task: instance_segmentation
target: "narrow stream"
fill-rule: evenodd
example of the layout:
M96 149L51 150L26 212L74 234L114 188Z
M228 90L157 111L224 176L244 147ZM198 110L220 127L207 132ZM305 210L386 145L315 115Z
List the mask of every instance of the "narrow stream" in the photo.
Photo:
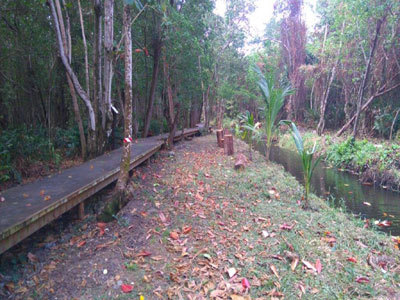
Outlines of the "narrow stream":
M316 168L312 180L312 192L325 199L331 196L337 205L343 201L348 211L359 215L363 218L392 221L392 225L381 229L384 231L396 235L400 235L400 194L378 187L362 185L356 176L346 172L342 172L321 162ZM271 148L271 160L284 166L285 170L292 174L301 182L303 182L303 176L301 162L300 158L297 152L277 147ZM265 153L265 146L259 146L258 150ZM370 206L363 203L365 202L370 203Z

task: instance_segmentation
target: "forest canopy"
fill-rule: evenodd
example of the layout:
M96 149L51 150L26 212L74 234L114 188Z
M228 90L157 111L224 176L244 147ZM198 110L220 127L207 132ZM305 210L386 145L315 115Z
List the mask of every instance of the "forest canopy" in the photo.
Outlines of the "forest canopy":
M400 3L395 0L378 1L374 0L316 0L315 14L319 17L314 28L306 28L303 0L283 0L275 2L273 16L268 21L263 36L250 42L249 17L256 7L252 1L226 0L226 13L222 16L215 13L215 0L92 0L52 0L3 0L0 5L0 134L0 156L1 162L0 181L20 180L33 161L50 161L57 164L64 158L80 156L85 159L122 145L126 96L124 76L125 70L125 51L123 21L124 5L131 6L132 79L132 137L145 137L186 127L192 127L201 122L219 127L228 126L243 112L250 111L257 121L263 122L263 97L257 85L258 79L253 66L258 65L264 74L273 74L278 86L290 85L294 90L286 99L278 118L294 120L322 134L326 129L336 131L340 134L347 130L355 136L365 134L386 138L398 138L400 103ZM256 43L261 47L248 47L249 42Z

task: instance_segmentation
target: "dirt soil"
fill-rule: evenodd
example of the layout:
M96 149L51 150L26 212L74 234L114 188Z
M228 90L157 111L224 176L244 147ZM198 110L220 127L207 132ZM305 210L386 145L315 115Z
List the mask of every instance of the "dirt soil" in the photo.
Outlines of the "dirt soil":
M332 298L351 299L357 298L394 299L399 296L400 260L397 245L388 237L365 228L365 223L328 207L315 198L310 211L301 210L302 187L279 166L265 163L259 156L242 171L234 171L234 157L223 156L223 149L217 148L214 135L179 143L174 150L160 152L150 164L135 170L128 188L131 200L115 217L115 221L106 224L96 221L95 215L88 215L84 221L74 221L57 233L41 232L42 242L12 249L0 257L0 298L9 299L279 299L287 298L324 299ZM247 145L235 141L235 151L247 154Z

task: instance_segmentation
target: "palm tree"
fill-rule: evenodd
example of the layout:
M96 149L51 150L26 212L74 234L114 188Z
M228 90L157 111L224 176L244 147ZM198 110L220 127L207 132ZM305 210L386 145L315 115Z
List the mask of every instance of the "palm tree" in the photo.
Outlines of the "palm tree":
M256 141L260 139L260 128L261 124L259 122L255 122L253 114L248 111L246 111L246 112L240 115L239 116L240 124L243 129L241 132L241 138L246 141L249 145L249 158L252 162L252 152L253 142Z
M303 172L305 189L305 196L304 194L305 203L304 208L308 208L309 203L308 202L308 198L310 190L311 183L311 179L315 168L321 160L321 157L319 157L313 162L313 157L316 151L316 142L311 151L304 149L304 146L302 138L296 126L292 121L283 120L279 123L284 124L289 126L297 149L302 161Z
M276 127L276 120L277 116L283 105L286 97L294 93L294 89L292 89L290 85L286 85L281 87L276 87L275 82L274 73L268 73L266 78L262 73L258 66L255 66L255 70L258 74L260 79L258 83L259 86L263 95L263 99L265 105L263 109L265 117L266 144L267 148L266 155L267 160L269 160L271 144L272 140L273 133Z

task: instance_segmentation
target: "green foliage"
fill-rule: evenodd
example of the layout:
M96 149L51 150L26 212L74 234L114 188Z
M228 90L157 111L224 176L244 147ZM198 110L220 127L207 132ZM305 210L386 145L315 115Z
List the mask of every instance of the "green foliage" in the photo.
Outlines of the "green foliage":
M158 135L164 132L168 132L168 125L166 121L167 120L162 120L152 119L150 123L150 131L152 135Z
M290 126L293 139L295 143L298 152L301 158L304 175L305 193L305 207L308 207L308 198L310 190L312 176L315 168L321 160L321 157L318 157L314 162L313 157L316 151L316 142L311 150L305 149L301 135L296 126L292 121L287 121L286 120L279 122L281 123Z
M79 131L77 127L74 127L65 129L57 128L55 130L54 143L54 147L57 149L61 149L65 151L65 155L69 157L72 157L78 154L79 154L80 144L80 140Z
M267 140L266 144L267 148L266 156L269 160L269 155L271 144L273 132L276 127L276 120L277 116L283 105L286 97L293 94L294 90L288 85L281 87L276 87L275 82L274 74L271 72L267 74L267 77L264 76L258 66L255 66L255 70L259 76L259 80L258 84L261 90L263 96L264 104L263 110L265 117L265 128Z
M252 154L253 142L261 140L262 134L261 130L260 129L261 124L259 122L255 123L254 116L250 112L246 111L246 112L240 115L239 114L240 126L241 138L246 141L249 145L250 156L250 160L252 160Z
M384 113L375 117L373 129L378 132L379 135L383 137L389 137L391 125L392 123L393 117L392 115L388 113Z
M395 144L390 145L389 147L384 145L375 145L369 142L365 139L360 141L349 138L341 143L333 144L327 151L327 159L336 166L343 167L350 167L362 171L367 167L373 165L377 165L380 170L392 167L397 163L400 155L398 151L400 147L399 145Z
M60 154L55 151L55 147L49 138L46 129L41 127L37 128L24 128L11 129L2 131L0 137L0 182L11 180L19 182L21 181L21 169L30 164L36 161L54 162L57 166L60 162L61 158Z

